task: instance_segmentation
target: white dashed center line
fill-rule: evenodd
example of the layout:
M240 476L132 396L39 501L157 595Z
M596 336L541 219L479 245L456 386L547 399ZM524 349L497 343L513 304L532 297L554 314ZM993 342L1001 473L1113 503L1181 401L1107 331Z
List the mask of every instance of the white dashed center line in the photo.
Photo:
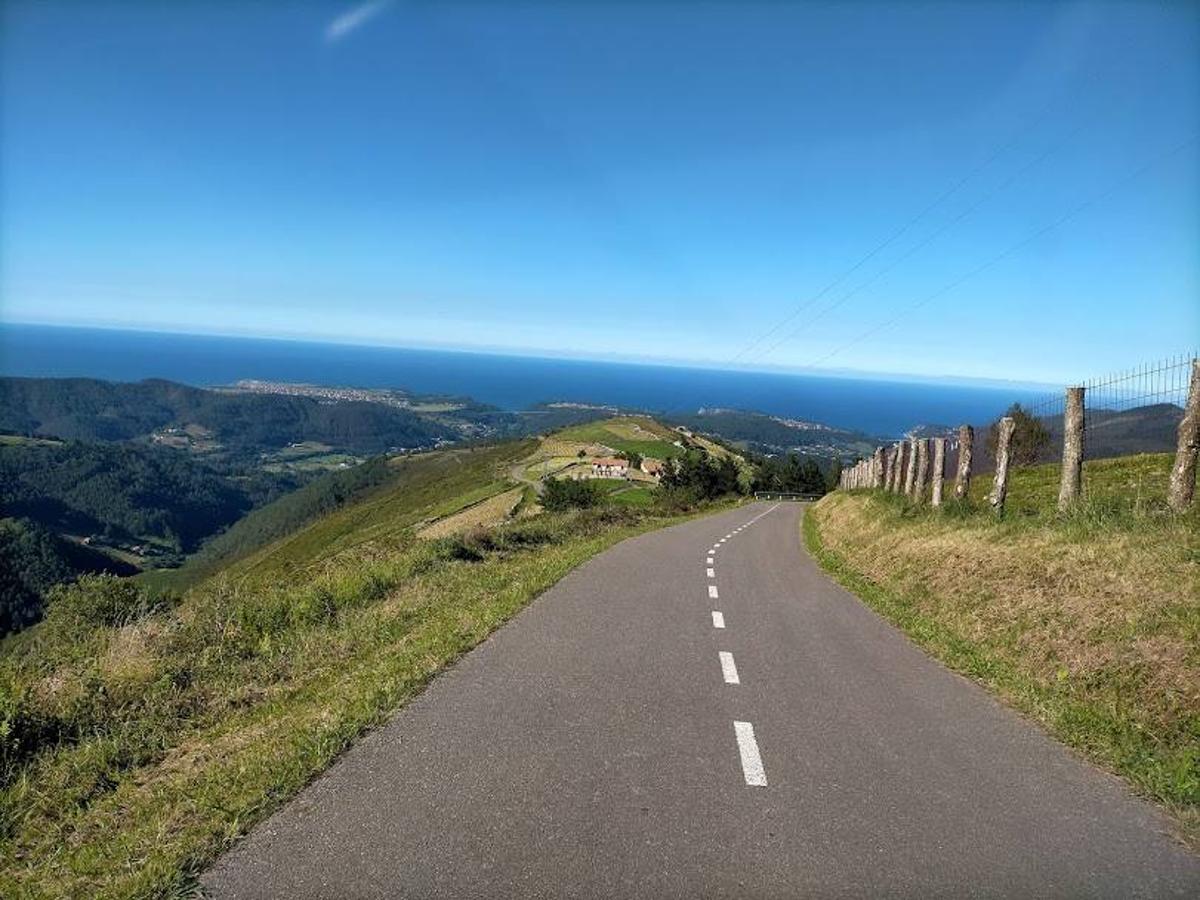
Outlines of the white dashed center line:
M738 673L732 653L725 651L719 651L719 658L725 683L730 684L740 684Z
M754 733L753 725L747 722L735 721L734 728L746 784L752 786L766 786L767 782L763 765Z
M745 781L748 786L767 786L767 781L763 764L752 724L748 722L734 721L734 727ZM777 503L747 522L743 523L715 542L706 555L706 575L708 579L715 579L714 556L721 546L735 536L778 508L781 504ZM740 679L732 652L719 651L718 655L725 684L740 685ZM723 611L711 610L712 628L725 630L726 626ZM718 599L718 589L714 583L707 586L709 599Z

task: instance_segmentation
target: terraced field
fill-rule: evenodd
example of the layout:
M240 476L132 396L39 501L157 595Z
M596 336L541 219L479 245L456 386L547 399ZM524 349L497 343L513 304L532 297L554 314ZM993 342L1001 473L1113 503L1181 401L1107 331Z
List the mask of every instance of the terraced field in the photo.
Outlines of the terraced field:
M572 427L557 433L554 437L561 442L574 442L582 447L590 445L601 445L617 452L637 453L645 457L664 459L680 455L685 452L679 435L649 418L636 416L624 416Z

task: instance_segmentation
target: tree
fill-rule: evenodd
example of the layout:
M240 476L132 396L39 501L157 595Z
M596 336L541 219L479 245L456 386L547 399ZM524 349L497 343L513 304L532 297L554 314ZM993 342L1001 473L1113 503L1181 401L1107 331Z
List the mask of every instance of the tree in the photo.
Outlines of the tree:
M1015 426L1010 445L1010 460L1014 466L1025 466L1034 464L1041 460L1050 443L1050 434L1041 420L1033 416L1018 403L1014 403L1004 414L1014 420ZM986 444L988 454L995 460L999 431L999 419L990 426Z
M689 495L696 500L706 500L733 493L740 493L742 489L739 480L739 469L735 460L728 455L715 460L703 450L688 452L669 461L661 481L662 486L670 491Z
M559 511L575 508L585 508L597 505L603 499L596 485L590 481L565 478L551 478L546 480L541 502L546 510Z
M826 490L831 491L838 488L843 468L840 457L835 456L829 470L825 483Z
M826 481L816 461L802 457L793 453L781 458L777 457L765 458L758 463L752 483L752 489L756 491L766 491L823 495L826 491Z

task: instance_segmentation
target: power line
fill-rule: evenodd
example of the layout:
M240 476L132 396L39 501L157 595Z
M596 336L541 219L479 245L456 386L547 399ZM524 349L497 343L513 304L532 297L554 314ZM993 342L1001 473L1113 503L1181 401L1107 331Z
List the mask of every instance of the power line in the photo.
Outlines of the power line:
M859 269L905 234L935 209L955 194L987 168L1008 150L1043 122L1060 101L1055 100L1047 104L1030 123L991 153L987 158L952 185L918 213L903 224L883 241L875 246L849 268L842 272L817 293L752 341L730 359L728 363L737 362L765 340L790 323L824 296L852 275ZM765 355L769 355L779 344L775 344Z
M1039 125L1057 105L1056 101L1047 104L1033 121L996 149L981 163L972 169L880 243L875 246L849 268L836 277L815 295L750 343L728 360L726 364L735 363L763 341L793 321L806 310L859 269L905 234L935 209L959 191ZM772 346L764 356L774 352L782 341ZM797 331L792 331L784 341L796 335ZM678 407L673 406L664 411L668 413ZM951 224L962 219L965 214L956 218ZM978 202L967 211L977 209ZM901 259L911 256L913 251Z
M953 290L972 278L991 268L1025 247L1101 202L1128 184L1138 179L1157 165L1171 158L1197 141L1197 135L1193 135L1182 142L1150 159L1129 174L1110 184L1108 188L1078 204L1060 217L1027 236L963 275L912 304L903 312L869 329L850 341L802 368L815 368L866 339L898 323L914 311Z
M1081 123L1060 140L1023 166L990 191L986 193L952 219L941 226L866 281L849 291L832 304L770 346L759 358L765 358L802 331L811 327L816 321L840 307L853 296L870 286L940 237L997 195L1007 189L1022 176L1057 152L1086 127Z

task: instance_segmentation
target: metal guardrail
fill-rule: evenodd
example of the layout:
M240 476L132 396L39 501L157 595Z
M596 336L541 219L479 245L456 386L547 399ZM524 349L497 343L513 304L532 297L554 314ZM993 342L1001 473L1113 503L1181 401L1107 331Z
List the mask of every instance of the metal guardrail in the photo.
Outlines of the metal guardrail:
M754 498L757 500L770 500L803 502L819 500L821 495L813 493L797 493L766 491L754 491Z

